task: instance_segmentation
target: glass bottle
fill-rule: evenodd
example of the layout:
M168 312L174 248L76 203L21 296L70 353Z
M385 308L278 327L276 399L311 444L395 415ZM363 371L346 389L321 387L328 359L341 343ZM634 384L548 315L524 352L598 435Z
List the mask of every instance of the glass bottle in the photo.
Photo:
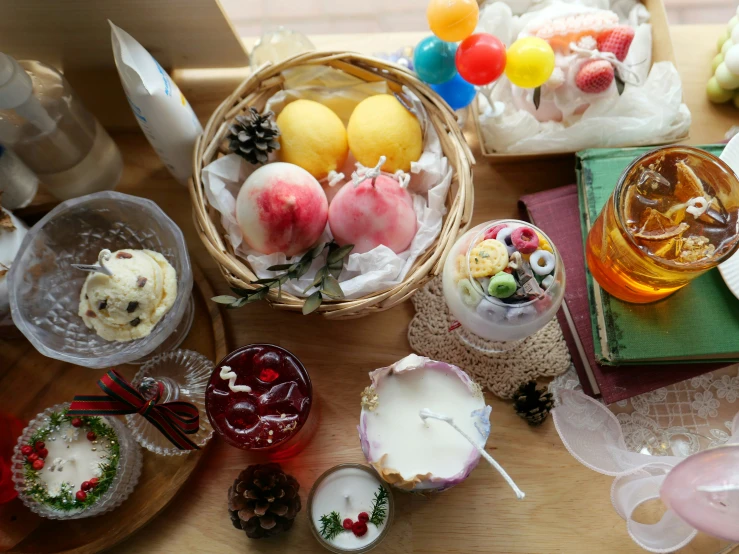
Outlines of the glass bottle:
M114 142L96 119L84 106L62 74L55 69L37 61L18 61L0 52L0 142L12 148L15 153L39 178L56 198L64 200L99 191L113 189L119 183L123 165L120 153Z

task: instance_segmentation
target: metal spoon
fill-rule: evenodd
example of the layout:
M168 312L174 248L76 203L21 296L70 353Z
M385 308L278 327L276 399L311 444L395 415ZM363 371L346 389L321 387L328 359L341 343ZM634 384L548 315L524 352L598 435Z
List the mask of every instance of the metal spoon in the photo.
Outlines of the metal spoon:
M110 259L111 251L107 249L104 249L100 251L97 264L71 264L74 268L85 271L92 272L97 272L109 276L113 276L113 273L105 266L105 262Z

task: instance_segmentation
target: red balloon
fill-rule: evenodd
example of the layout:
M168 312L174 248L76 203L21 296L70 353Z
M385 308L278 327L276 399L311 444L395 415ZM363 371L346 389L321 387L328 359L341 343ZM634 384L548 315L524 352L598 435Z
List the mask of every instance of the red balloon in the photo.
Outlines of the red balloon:
M456 54L456 66L459 73L466 81L475 85L486 85L494 81L502 75L506 64L506 56L505 45L495 36L485 33L477 33L471 35L459 44Z

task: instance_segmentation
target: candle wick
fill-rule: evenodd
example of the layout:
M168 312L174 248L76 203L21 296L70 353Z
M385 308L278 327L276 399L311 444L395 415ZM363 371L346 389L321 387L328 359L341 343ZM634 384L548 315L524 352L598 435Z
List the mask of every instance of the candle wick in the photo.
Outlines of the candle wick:
M419 415L424 422L429 418L439 420L447 423L459 433L478 450L481 455L495 468L514 491L518 499L523 499L526 495L519 488L503 468L489 454L456 424L451 416L444 414L433 412L426 407L419 412Z

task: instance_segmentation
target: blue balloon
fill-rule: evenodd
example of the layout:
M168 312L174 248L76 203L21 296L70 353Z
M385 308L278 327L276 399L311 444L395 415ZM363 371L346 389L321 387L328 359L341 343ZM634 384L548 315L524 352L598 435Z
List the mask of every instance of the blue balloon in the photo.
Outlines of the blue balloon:
M446 42L432 35L423 39L415 48L413 62L414 68L420 79L425 82L431 84L440 84L448 81L454 77L457 73L455 59L457 44Z
M452 79L444 83L436 85L431 85L431 88L445 100L454 111L467 107L472 102L475 97L477 91L473 85L466 81L457 73Z

